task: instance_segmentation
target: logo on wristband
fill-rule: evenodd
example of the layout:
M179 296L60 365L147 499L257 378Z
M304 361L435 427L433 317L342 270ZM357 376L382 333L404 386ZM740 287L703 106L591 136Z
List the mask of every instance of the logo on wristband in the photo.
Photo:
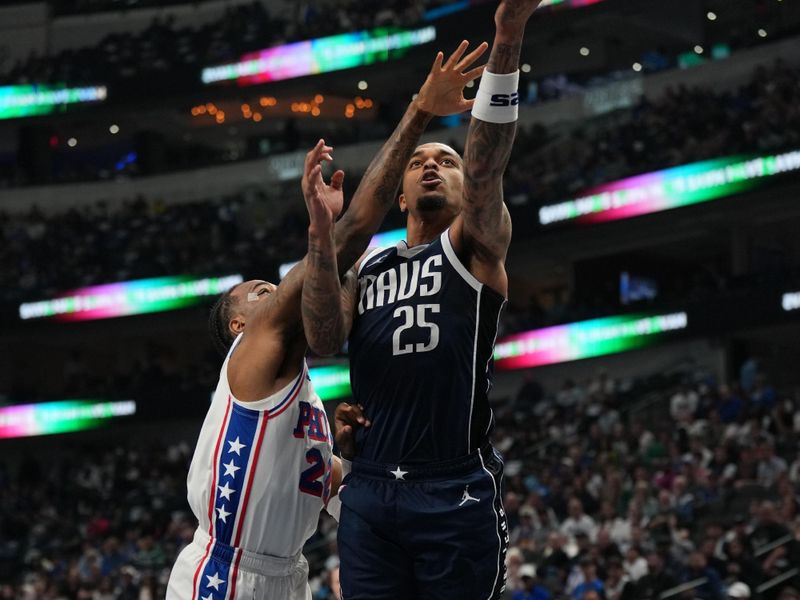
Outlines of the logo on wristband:
M490 106L495 107L502 107L517 106L519 103L519 97L518 92L514 92L511 94L493 94L491 97Z

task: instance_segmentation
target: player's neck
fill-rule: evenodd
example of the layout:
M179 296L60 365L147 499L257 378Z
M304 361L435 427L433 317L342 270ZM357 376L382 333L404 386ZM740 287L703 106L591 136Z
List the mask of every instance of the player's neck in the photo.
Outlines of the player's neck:
M430 218L421 219L417 216L409 214L407 221L407 229L406 240L409 247L428 244L436 239L449 227L452 222L452 218L442 213L432 214Z

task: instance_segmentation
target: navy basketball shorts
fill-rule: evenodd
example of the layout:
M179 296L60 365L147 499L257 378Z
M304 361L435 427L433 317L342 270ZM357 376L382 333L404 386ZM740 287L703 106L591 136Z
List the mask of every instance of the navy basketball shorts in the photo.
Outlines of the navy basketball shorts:
M509 540L501 490L503 463L494 450L488 446L463 458L416 468L412 466L374 464L357 458L339 493L342 501L341 517L338 532L338 547L341 564L340 577L343 600L493 600L499 598L505 587L505 558Z

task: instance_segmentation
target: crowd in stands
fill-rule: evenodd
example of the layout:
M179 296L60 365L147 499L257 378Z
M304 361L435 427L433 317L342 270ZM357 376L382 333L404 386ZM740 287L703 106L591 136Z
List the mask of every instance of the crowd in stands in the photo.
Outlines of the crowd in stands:
M506 179L507 195L534 199L537 204L574 198L589 188L629 176L716 157L800 147L800 68L779 60L773 65L759 67L749 82L733 91L715 92L705 88L680 86L668 90L661 98L651 101L644 99L633 109L605 117L596 122L580 123L567 135L547 140L547 132L538 126L519 135Z
M219 20L198 27L178 26L173 15L154 19L150 26L138 33L118 32L109 34L95 46L69 49L51 56L33 55L4 70L0 80L4 84L46 83L95 84L147 78L150 84L169 83L171 89L192 89L197 87L201 67L238 61L243 54L284 43L347 32L364 30L383 25L403 26L420 22L426 5L422 0L395 0L391 2L312 0L297 5L293 18L283 18L269 11L268 3L254 0L249 3L230 6ZM109 3L86 0L73 3L113 8ZM118 7L129 2L117 2Z
M515 397L496 400L495 442L506 462L504 501L509 524L508 580L504 600L742 600L798 600L800 552L800 461L797 444L800 428L800 405L778 394L750 360L735 383L722 384L702 369L684 367L636 380L618 380L601 371L584 381L566 381L559 390L544 390L531 373ZM87 447L71 444L71 450L52 460L0 461L0 600L147 600L163 597L170 568L180 549L191 540L195 524L185 502L185 477L192 450L187 443L165 439L163 445ZM319 530L306 546L315 600L333 600L337 569L334 521L324 515Z
M305 242L305 214L292 211L277 221L258 192L250 192L225 198L180 205L140 199L119 206L105 203L48 216L34 208L25 214L0 213L0 231L5 242L0 248L0 300L49 294L85 285L180 273L205 274L236 272L273 276L278 264L301 257ZM506 178L507 196L513 211L527 209L518 205L520 196L542 202L573 197L590 186L634 174L723 155L800 147L800 69L778 61L774 66L759 68L751 81L734 92L716 94L704 89L679 88L668 91L663 98L589 125L581 124L570 135L554 138L540 126L520 130ZM518 235L527 234L533 219L519 217ZM350 193L355 184L348 180Z

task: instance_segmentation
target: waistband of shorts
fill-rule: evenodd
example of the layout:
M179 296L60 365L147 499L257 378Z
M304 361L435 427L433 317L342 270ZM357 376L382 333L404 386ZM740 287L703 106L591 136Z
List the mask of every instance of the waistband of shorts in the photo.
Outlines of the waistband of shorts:
M486 458L493 455L493 449L491 445L487 444L469 454L459 457L442 461L419 464L389 464L373 462L356 457L352 463L352 473L361 476L378 479L410 481L433 480L466 475L482 465Z
M301 551L291 557L278 557L254 552L224 544L217 540L211 538L206 532L199 529L195 530L194 543L198 544L205 549L211 540L213 544L210 554L211 558L229 566L237 557L239 569L269 576L285 576L293 573L304 560Z

